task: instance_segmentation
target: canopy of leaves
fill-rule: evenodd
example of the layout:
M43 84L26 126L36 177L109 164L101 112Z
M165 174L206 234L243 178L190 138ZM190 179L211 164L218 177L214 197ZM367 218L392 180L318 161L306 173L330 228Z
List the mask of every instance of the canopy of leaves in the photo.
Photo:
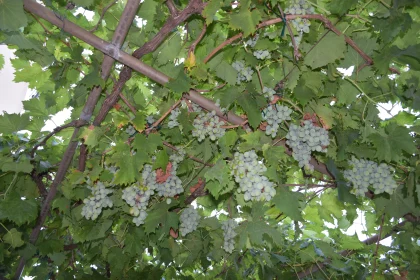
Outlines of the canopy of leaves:
M39 279L164 279L416 279L420 273L420 205L420 91L420 6L417 0L346 1L320 0L221 1L217 0L143 0L87 1L41 0L0 0L0 41L14 51L15 82L26 82L37 94L25 102L22 114L2 114L0 119L0 278L17 279L21 274ZM268 201L251 201L246 199L232 173L235 154L255 151L261 164L267 166L263 174L272 184L276 194ZM365 196L355 196L353 188L343 175L353 157L392 167L392 178L397 187L393 192L376 194L371 182ZM292 125L302 126L304 119L328 131L329 144L325 152L312 152L310 162L314 169L301 168L284 140ZM122 197L127 187L135 186L144 191L148 188L142 175L148 167L157 175L156 182L164 185L175 171L183 190L175 195L153 193L143 209L148 215L140 226L133 222L133 210ZM200 140L195 137L194 120L213 110L225 133L219 137ZM291 108L290 119L280 123L276 137L266 136L265 109L270 102ZM100 184L112 191L108 203L93 220L86 220L85 201ZM192 202L200 216L197 229L182 237L179 214ZM222 224L227 218L238 221L233 252L225 252ZM46 122L65 108L71 109L70 120L50 133L42 130ZM174 164L177 149L185 151L183 159ZM336 69L353 67L350 74L343 75ZM399 112L383 110L383 106L400 108ZM381 245L379 241L391 235L391 242ZM237 62L244 64L242 70L237 72ZM0 71L5 62L0 55ZM386 116L379 119L379 110ZM78 27L87 31L75 32Z

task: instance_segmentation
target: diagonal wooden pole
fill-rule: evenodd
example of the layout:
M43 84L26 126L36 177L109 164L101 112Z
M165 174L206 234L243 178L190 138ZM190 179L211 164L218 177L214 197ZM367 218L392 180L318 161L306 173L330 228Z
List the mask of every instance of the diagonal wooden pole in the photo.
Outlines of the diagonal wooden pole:
M33 245L37 240L50 208L52 201L56 194L58 185L62 182L74 156L78 143L77 139L79 130L78 126L74 131L68 146L61 162L54 180L51 185L47 196L42 206L40 215L36 225L32 231L29 240ZM140 0L128 0L122 15L125 17L125 20L120 21L117 27L112 40L114 48L119 49L123 43L140 4ZM80 115L80 120L88 122L91 117L102 90L100 86L93 88L83 109ZM112 57L105 57L102 66L102 70L101 77L105 80L109 77L112 65L114 61ZM25 1L25 8L30 7L33 11L40 10L40 13L33 13L39 15L43 12L47 14L49 10L33 1ZM25 259L21 257L13 279L19 279L23 271L25 264ZM43 9L39 9L40 5ZM53 13L56 18L57 16Z

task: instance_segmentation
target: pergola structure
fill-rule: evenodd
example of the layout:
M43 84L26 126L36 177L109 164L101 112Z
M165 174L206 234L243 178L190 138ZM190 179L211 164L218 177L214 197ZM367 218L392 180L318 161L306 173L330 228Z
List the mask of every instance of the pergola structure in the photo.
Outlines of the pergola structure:
M85 42L103 53L104 57L101 68L101 78L105 81L109 78L114 61L125 65L120 72L118 81L114 85L112 93L107 96L105 101L92 122L92 126L100 126L108 113L120 99L126 100L121 91L125 84L130 78L133 70L149 78L156 83L163 85L169 82L172 78L142 62L141 58L146 54L153 52L165 40L172 30L193 15L200 14L207 5L200 0L192 0L184 10L179 12L171 0L165 2L171 13L163 27L154 38L135 51L131 55L121 50L122 45L139 7L141 0L128 0L111 42L107 42L33 0L24 0L24 9L28 12L45 20L56 26L65 32ZM63 156L53 181L46 194L37 223L30 236L30 242L34 244L37 240L51 207L52 202L56 195L58 186L62 183L79 146L79 170L84 171L88 149L84 144L80 145L77 137L82 127L90 124L94 110L102 91L101 86L95 86L91 91L78 119L52 132L43 142L44 143L55 133L67 127L74 127L73 135ZM283 22L283 19L290 20L300 17L319 21L338 36L344 36L346 43L351 47L363 58L365 66L373 65L373 60L349 37L343 34L325 17L321 15L286 15L285 17L268 20L257 25L257 29ZM216 111L217 115L234 125L245 126L247 120L231 112L227 113L221 111L214 101L208 99L195 90L191 89L182 96L209 111ZM334 173L324 164L312 157L311 162L315 170L331 178L335 178ZM209 61L219 51L224 47L241 38L244 33L239 33L224 42L215 49L205 58L204 62ZM194 191L186 201L189 205L195 198L206 194L203 183L199 188ZM298 276L302 278L311 274L325 266L328 262L299 272ZM373 244L389 236L378 234L364 241L368 245ZM275 144L285 147L287 155L292 155L292 151L286 144L285 140L278 139ZM20 263L16 271L15 278L19 278L25 265L25 259L21 258ZM407 213L404 219L411 222L418 222L419 218ZM339 253L345 256L355 253L351 250L345 250ZM206 32L205 27L202 33L194 44L198 44ZM395 232L404 225L405 221L395 226ZM399 73L396 69L390 68L390 73ZM365 195L373 199L373 194L369 192ZM278 81L278 87L281 87L282 81ZM298 53L295 49L295 55L298 59Z

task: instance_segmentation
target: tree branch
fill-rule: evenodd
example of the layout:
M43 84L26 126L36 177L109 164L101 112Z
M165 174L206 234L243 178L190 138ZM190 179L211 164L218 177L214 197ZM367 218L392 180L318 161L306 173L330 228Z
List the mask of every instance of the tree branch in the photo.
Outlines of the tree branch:
M286 20L291 20L296 18L300 18L313 19L323 22L325 26L339 36L343 35L346 42L365 60L368 65L373 65L373 60L365 53L358 46L351 38L345 35L334 26L330 21L322 15L316 14L314 15L285 15ZM208 55L206 57L202 62L206 63L220 50L225 46L230 44L238 39L242 38L243 33L239 33L225 41L217 47ZM282 22L284 21L280 18L272 19L263 22L257 25L256 29L258 29L271 25Z
M383 236L380 235L382 234L375 235L363 241L364 245L371 245L392 235L393 233L398 232L401 227L403 227L406 222L407 221L404 221L394 226L391 231ZM330 262L330 260L328 260L318 265L320 266L313 266L308 269L302 271L298 273L298 279L300 279L313 274L314 273L328 265ZM355 253L357 252L354 250L344 250L339 253L342 256L346 257Z
M174 0L167 0L165 3L168 8L169 11L172 17L174 17L178 16L179 12L178 8L175 5L173 1Z
M213 164L207 163L198 158L195 157L190 155L187 155L187 157L194 161L195 161L209 167L213 167L215 165ZM176 147L165 141L163 141L163 144L171 149L175 151L179 151L178 150Z
M74 127L79 128L88 124L85 120L74 120L69 123L55 128L54 128L52 132L51 132L46 136L45 136L43 140L34 146L30 153L31 158L34 158L35 153L37 149L41 146L44 146L48 140L50 138L57 133L63 130L64 129L71 127Z
M70 142L64 154L54 179L49 189L48 194L43 203L41 209L37 222L30 235L29 240L30 243L34 244L38 238L41 228L45 221L58 187L64 179L68 169L69 168L78 145L77 139L80 128L76 127L70 140ZM24 0L24 8L28 11L37 15L64 29L69 29L73 31L81 28L74 24L68 21L59 18L52 12L46 8L32 0ZM94 87L91 92L80 116L80 121L89 121L95 106L99 98L101 91L101 87ZM119 35L114 34L114 38L117 44L121 45L126 35L131 24L124 21L119 23L116 32ZM125 14L133 20L141 0L128 0L125 8L123 14ZM14 279L19 279L25 266L25 259L21 257L14 276ZM110 72L110 67L105 70L103 66L102 72L102 78L104 79L108 77ZM95 39L95 36L86 31L77 33L86 36L91 36ZM107 63L106 56L102 65L102 66ZM125 34L121 39L121 33ZM63 25L65 21L67 22L67 25Z
M189 196L185 199L184 203L187 205L191 204L193 201L199 197L204 196L205 196L209 193L205 190L204 191L205 185L205 181L203 180L199 187Z

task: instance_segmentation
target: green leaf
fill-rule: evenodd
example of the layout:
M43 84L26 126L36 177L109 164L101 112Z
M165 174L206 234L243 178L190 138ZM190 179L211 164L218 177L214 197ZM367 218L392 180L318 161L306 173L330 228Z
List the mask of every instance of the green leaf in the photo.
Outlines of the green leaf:
M377 151L376 156L381 162L383 160L387 162L393 161L397 161L403 156L402 153L404 151L409 154L414 154L417 150L414 141L413 137L409 135L410 130L405 127L399 126L395 123L391 123L386 127L384 131L377 132L370 135L369 138L376 148Z
M33 116L46 117L48 117L49 113L46 106L45 100L42 98L30 98L32 99L22 101L24 109L30 114Z
M94 0L75 0L73 1L75 5L87 8L93 5L94 4Z
M169 161L169 157L166 151L167 150L162 150L157 153L155 162L153 164L153 170L161 168L165 173L166 169L166 168Z
M17 31L21 27L25 27L27 24L27 18L23 8L23 0L2 0L0 3L0 29L7 31Z
M6 197L0 204L0 220L4 220L6 219L15 223L20 226L26 223L30 223L36 219L38 215L38 207L36 201L33 199L24 199L26 200L21 199L19 195L14 192Z
M179 215L174 212L168 210L174 206L175 202L170 203L172 204L168 204L164 200L163 202L155 204L151 211L148 211L148 214L145 220L145 234L155 233L157 227L161 227L163 232L169 235L170 227L177 231L178 227Z
M243 31L245 37L255 32L256 28L256 25L260 22L261 18L261 14L260 14L259 10L255 9L251 12L246 7L245 9L241 9L238 13L234 14L229 17L230 21L229 21L231 26L235 29L239 29Z
M302 212L302 202L304 198L303 194L296 192L292 192L288 190L283 187L277 188L277 193L272 200L276 207L277 208L292 219L298 221L303 221Z
M114 184L120 184L124 185L132 183L135 181L140 179L140 171L144 163L146 163L149 159L145 151L143 150L137 151L134 156L128 144L119 142L114 148L114 153L111 157L111 161L114 165L120 169L115 173Z
M106 128L99 127L95 126L88 126L90 127L85 127L83 131L80 136L80 138L84 139L84 144L92 148L93 147L97 146L99 143L100 138L103 136L106 130Z
M267 144L272 142L271 137L266 136L264 132L260 130L257 130L257 131L243 135L240 137L246 141L240 144L239 145L239 151L242 152L248 151L254 149L258 151L261 150L264 144Z
M106 237L106 233L111 227L114 221L110 220L103 220L95 221L87 220L83 220L78 223L76 223L71 226L73 235L74 242L78 243L81 242L90 241L100 239Z
M222 79L231 85L235 85L236 83L237 75L237 71L229 64L225 61L223 61L215 68L216 74L216 76Z
M340 242L342 249L347 250L357 250L365 248L366 245L361 242L360 241L357 236L356 234L352 236L346 235L342 235L340 238Z
M261 96L257 96L244 92L237 100L238 103L246 113L248 117L248 121L251 126L255 129L259 126L262 120L262 115L259 107L254 105L261 103L260 102L262 101L258 99Z
M172 79L167 83L165 84L168 88L177 93L181 93L188 92L190 89L192 87L190 78L183 72L185 71L180 71L178 76L174 79Z
M135 117L131 122L136 130L139 131L141 131L145 129L146 125L146 119L144 115L139 113L135 115Z
M3 237L3 241L6 243L10 244L13 248L16 248L21 246L25 243L24 242L22 239L22 233L16 230L18 229L15 228L13 228L7 232Z
M23 158L23 159L19 161L14 161L11 157L3 158L0 157L0 169L4 171L5 172L10 171L18 173L20 172L25 173L29 173L33 170L33 166L28 159Z
M3 135L8 134L22 130L26 128L30 122L28 114L21 115L19 114L10 114L4 113L4 114L0 116L0 130Z
M145 238L145 235L143 229L135 227L132 231L131 231L127 233L124 243L124 252L127 252L128 254L135 255L141 255L144 251L144 245L140 242L139 241Z
M0 70L2 70L5 64L4 55L2 54L0 54Z
M339 14L337 15L341 16L347 12L350 9L357 4L358 0L351 0L340 2L342 1L336 1L332 0L330 3L329 8L330 12L334 14Z
M206 181L207 180L216 180L219 182L222 187L228 184L231 178L230 173L230 169L228 165L225 160L218 160L215 165L208 170L205 174Z
M15 45L21 49L33 49L39 52L42 52L42 44L39 42L33 39L29 38L25 36L20 32L9 32L11 33L6 33L7 37L4 43L10 45Z
M315 69L326 65L330 63L334 63L338 59L344 58L344 53L346 50L346 45L345 40L343 35L338 36L330 31L312 50L312 51L307 54L304 59L304 63L313 69Z
M206 20L206 24L208 25L213 22L215 16L217 11L221 8L222 1L218 0L209 0L207 4L202 13L203 16Z
M261 247L264 246L266 240L267 240L264 236L270 237L268 240L272 240L274 244L279 245L283 244L284 237L282 237L281 233L274 228L263 221L253 221L251 222L248 221L244 222L235 230L239 235L238 248L250 248L249 244L253 245L257 247Z
M230 130L224 134L224 136L218 140L218 144L220 148L221 152L223 158L229 157L232 155L231 150L235 143L237 142L238 138L236 131L232 130Z

